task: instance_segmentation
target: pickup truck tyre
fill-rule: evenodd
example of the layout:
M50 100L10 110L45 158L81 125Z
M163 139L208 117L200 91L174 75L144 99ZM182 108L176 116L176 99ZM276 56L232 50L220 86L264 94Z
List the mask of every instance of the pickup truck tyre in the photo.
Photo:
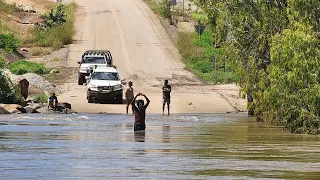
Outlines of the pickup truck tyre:
M92 96L88 95L87 97L88 103L93 103L93 99Z
M85 77L83 75L79 75L78 80L78 85L83 85L84 81L85 81Z
M117 95L116 98L116 102L119 104L123 104L123 98L122 100L123 94L119 94L121 95Z

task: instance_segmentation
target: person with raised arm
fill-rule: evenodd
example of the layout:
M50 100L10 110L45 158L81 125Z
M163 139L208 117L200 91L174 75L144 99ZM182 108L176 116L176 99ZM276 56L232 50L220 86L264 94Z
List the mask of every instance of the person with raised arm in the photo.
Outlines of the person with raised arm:
M145 130L146 128L145 122L146 110L150 102L150 101L147 96L141 93L138 93L134 98L131 103L134 109L135 118L134 127L134 131L138 131ZM142 96L146 99L147 103L145 105L144 100L137 100L137 102L135 105L136 100L138 96Z

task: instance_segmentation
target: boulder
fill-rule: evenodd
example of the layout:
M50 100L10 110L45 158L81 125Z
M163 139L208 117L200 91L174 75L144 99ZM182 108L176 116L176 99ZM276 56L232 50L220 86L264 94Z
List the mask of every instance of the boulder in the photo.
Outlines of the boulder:
M4 109L10 113L18 113L18 111L21 113L26 113L26 111L21 105L15 104L0 104L0 107L4 108Z
M0 114L10 114L10 112L9 112L2 107L0 107Z
M4 109L10 113L19 113L16 111L20 111L20 113L27 113L27 112L21 105L17 104L0 104L0 107L4 108Z
M71 109L71 104L66 102L62 102L60 103L59 103L56 105L64 108Z
M63 110L62 113L67 114L74 114L78 113L74 111L74 110L66 108L66 109Z
M17 109L15 109L11 111L11 114L21 114L23 112L21 112Z
M27 106L28 107L23 108L25 109L27 113L39 113L35 108Z
M24 6L23 9L23 11L28 12L36 12L32 6Z
M47 109L49 108L47 107L48 106L42 107L39 109L36 110L40 112L40 113L47 114L54 114L58 113L69 114L74 114L78 112L75 112L75 111L71 109L71 104L66 102L61 102L63 103L58 103L57 106L56 110L54 110L51 108Z
M53 69L50 71L50 75L51 74L59 73L59 70L55 69Z
M29 89L28 95L30 96L38 94L43 94L44 92L44 91L37 87L33 85L31 85L30 84Z
M38 109L42 107L46 107L46 105L44 105L37 103L31 103L30 105L29 103L27 107L33 108L37 110Z

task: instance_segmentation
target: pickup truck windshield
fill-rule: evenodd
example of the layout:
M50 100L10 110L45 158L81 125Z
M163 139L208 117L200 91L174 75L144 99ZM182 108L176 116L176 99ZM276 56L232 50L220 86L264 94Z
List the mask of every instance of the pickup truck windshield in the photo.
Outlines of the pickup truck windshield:
M106 64L106 61L104 57L85 57L82 61L82 63L93 64Z
M92 74L91 79L94 80L119 80L119 76L117 72L96 72Z

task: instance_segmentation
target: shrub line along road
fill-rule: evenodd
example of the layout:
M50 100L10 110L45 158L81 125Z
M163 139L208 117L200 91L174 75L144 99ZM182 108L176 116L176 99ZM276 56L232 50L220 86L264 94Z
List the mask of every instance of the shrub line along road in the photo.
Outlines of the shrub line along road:
M75 0L79 7L76 17L76 27L77 33L74 44L70 45L67 66L72 67L78 67L77 63L80 59L84 51L91 49L106 49L111 51L114 61L120 73L121 77L125 77L129 81L133 81L135 93L141 92L146 94L150 98L151 103L147 113L162 113L162 94L161 87L164 79L168 79L173 87L171 109L172 113L216 113L235 112L235 109L224 99L218 94L211 89L215 88L211 86L205 86L190 73L184 69L184 65L181 63L179 54L170 40L168 35L157 17L142 0ZM59 97L59 100L71 103L74 110L78 112L95 113L125 113L125 106L118 104L88 104L86 97L86 86L77 86L77 76L76 74L67 82L65 87L67 91Z

